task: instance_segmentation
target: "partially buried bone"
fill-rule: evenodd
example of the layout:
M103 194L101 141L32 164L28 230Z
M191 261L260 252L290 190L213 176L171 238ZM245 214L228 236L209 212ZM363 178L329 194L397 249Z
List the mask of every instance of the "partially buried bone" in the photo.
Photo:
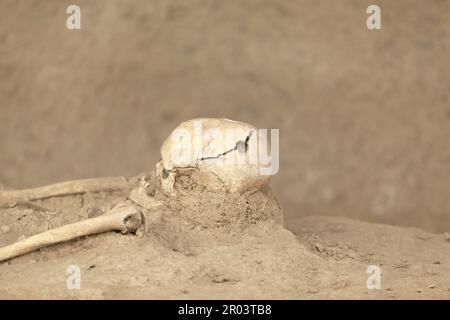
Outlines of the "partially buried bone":
M162 189L166 195L174 195L174 184L179 176L184 174L189 175L194 182L210 191L222 193L247 193L264 188L269 182L269 176L261 174L259 162L251 161L259 145L256 128L248 124L226 119L210 119L205 118L186 121L179 125L164 143L161 149L162 160L156 164L156 174L160 180ZM157 220L162 211L157 209L164 204L154 198L154 192L147 190L146 176L142 176L136 188L128 195L127 205L114 208L107 214L94 218L71 224L39 234L0 249L0 262L50 245L98 233L116 230L124 233L136 231L142 223L147 228L149 223ZM32 204L31 201L54 197L92 192L111 191L127 189L135 183L122 177L112 177L70 181L27 190L0 190L0 207L14 207L20 204ZM186 161L179 163L175 157L190 147ZM199 123L205 131L199 135L196 130ZM232 134L230 142L225 138ZM238 161L224 162L229 159Z
M154 192L149 196L147 189L150 185L150 183L146 181L147 176L143 176L139 179L137 187L132 190L127 198L137 205L145 210L153 210L162 206L164 204L160 201L155 200L154 196Z
M0 208L10 208L22 203L26 203L30 201L44 199L59 196L71 195L92 192L112 191L121 190L127 187L130 183L123 177L107 177L103 178L99 178L79 180L69 181L50 185L36 188L20 190L0 190Z
M239 193L259 189L268 184L270 176L261 174L260 165L257 160L259 137L256 127L246 123L226 119L198 118L181 123L164 142L161 148L161 154L162 160L157 164L156 171L161 181L162 188L166 194L174 194L173 186L177 176L187 172L196 183L203 186L210 191Z
M121 231L122 233L135 232L141 225L142 221L141 212L136 206L123 204L113 208L110 212L98 217L67 225L45 232L38 234L4 247L0 248L0 262L28 253L47 246L75 239L81 237L111 231Z

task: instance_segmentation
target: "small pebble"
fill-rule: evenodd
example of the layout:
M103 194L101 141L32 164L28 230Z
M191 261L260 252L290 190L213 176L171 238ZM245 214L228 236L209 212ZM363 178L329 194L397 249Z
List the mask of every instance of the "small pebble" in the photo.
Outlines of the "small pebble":
M2 226L1 229L2 232L6 234L7 233L11 230L10 229L8 226Z
M434 261L433 264L441 264L441 262L439 261Z
M437 285L436 284L432 284L428 286L428 288L433 289L437 287Z

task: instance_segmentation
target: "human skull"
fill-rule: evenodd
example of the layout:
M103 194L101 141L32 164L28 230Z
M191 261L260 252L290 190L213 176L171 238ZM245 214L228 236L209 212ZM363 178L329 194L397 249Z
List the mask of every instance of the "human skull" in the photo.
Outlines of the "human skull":
M164 142L161 148L161 155L162 159L157 165L157 173L161 180L163 191L171 195L174 191L173 186L178 175L188 172L193 181L211 191L222 192L243 192L258 189L268 184L270 176L261 174L260 165L257 160L258 144L259 137L257 129L253 126L246 123L234 121L227 119L199 118L181 123Z

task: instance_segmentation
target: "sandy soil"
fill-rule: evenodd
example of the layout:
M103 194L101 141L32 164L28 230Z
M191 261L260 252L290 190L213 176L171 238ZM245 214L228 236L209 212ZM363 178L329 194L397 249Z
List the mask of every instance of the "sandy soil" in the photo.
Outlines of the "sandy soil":
M78 0L82 13L82 31L68 31L65 26L66 8L71 2L56 0L1 0L0 9L0 188L24 188L73 179L134 174L152 170L162 142L180 122L197 117L223 117L247 122L261 128L280 128L280 173L272 179L272 187L283 208L285 230L276 224L260 220L238 232L224 231L216 242L198 238L188 251L149 232L140 236L108 233L49 248L0 264L0 298L404 298L450 298L450 244L443 232L450 232L450 22L450 1L434 0L376 1L382 7L382 30L372 32L365 27L366 9L372 0L341 0L335 5L328 0L273 1L269 0L224 1L194 0ZM11 209L0 209L0 237L0 246L47 229L101 214L126 194L92 194L51 199ZM82 290L66 290L67 265L78 264L82 270ZM366 268L373 263L382 269L382 290L368 290Z
M125 235L118 233L107 233L49 247L0 264L0 298L13 299L73 299L198 299L253 299L257 298L278 299L423 299L427 298L450 299L450 239L448 235L428 233L418 229L382 225L335 217L312 217L286 221L287 230L273 219L257 219L248 224L233 228L205 225L201 228L188 227L182 228L190 217L176 216L172 210L164 223L143 234ZM26 236L68 223L96 216L108 210L112 205L125 199L126 192L104 193L99 193L62 197L34 202L33 208L21 207L0 210L1 224L10 228L9 232L0 234L0 245L12 243L22 236ZM381 267L381 289L368 290L366 269L370 264ZM81 269L81 290L66 288L68 265L78 265ZM220 221L208 218L198 214L196 218L205 221ZM199 201L196 208L207 208ZM231 208L225 206L221 216ZM161 237L171 233L172 239ZM181 206L189 206L186 200ZM251 212L249 216L259 216Z
M340 0L335 4L327 0L274 1L270 0L224 1L194 0L78 0L82 13L82 31L68 31L65 26L66 7L73 2L55 0L1 0L0 9L0 184L16 188L24 188L72 179L133 174L150 170L159 157L160 144L180 122L197 117L223 117L247 122L261 128L280 128L281 152L280 172L273 180L273 187L284 207L286 217L292 219L312 215L333 215L406 226L416 226L429 231L444 232L450 230L450 109L450 44L449 1L433 0L376 1L382 8L382 31L368 31L365 25L369 0Z

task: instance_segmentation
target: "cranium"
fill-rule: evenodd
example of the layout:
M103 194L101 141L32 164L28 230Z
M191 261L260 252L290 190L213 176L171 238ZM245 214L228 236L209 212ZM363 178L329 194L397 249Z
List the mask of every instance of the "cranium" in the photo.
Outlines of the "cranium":
M161 180L163 191L170 195L174 193L173 187L177 176L188 171L191 178L198 184L211 191L226 192L243 192L260 188L269 183L269 176L260 174L260 165L257 160L258 144L259 137L257 129L253 126L246 123L223 119L199 118L181 123L164 142L161 148L161 155L162 159L157 165L157 174Z

